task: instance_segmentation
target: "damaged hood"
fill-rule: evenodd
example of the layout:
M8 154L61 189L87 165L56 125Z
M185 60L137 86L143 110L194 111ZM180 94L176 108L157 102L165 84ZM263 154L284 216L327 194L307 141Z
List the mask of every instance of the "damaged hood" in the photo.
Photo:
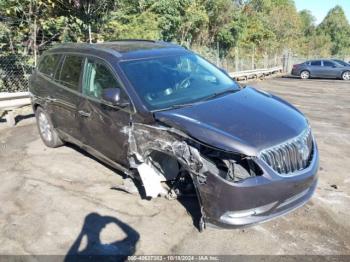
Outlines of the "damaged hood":
M207 101L196 103L191 106L163 111L154 112L155 119L175 128L179 129L194 138L204 143L223 150L236 152L251 156L257 156L261 150L284 142L299 135L308 125L307 121L301 112L283 100L275 96L262 92L250 87L248 87L238 92L230 94Z

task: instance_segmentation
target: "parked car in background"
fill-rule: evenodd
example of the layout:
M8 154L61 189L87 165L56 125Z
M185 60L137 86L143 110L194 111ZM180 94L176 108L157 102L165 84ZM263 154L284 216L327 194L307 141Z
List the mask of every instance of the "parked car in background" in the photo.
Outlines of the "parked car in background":
M308 79L312 77L327 78L337 78L345 80L350 80L350 65L345 65L338 62L334 60L312 60L299 64L293 65L292 75L299 76L303 79Z
M169 197L197 196L202 216L200 227L204 228L207 223L225 227L235 227L258 223L285 214L306 203L313 194L317 184L318 154L317 146L307 119L301 112L287 102L273 95L250 87L242 88L219 68L189 50L173 44L154 41L126 40L109 43L91 44L70 44L56 47L44 53L30 79L30 91L32 95L32 102L41 138L48 147L57 147L69 142L76 144L104 162L119 169L132 178L141 181L148 197L164 196Z

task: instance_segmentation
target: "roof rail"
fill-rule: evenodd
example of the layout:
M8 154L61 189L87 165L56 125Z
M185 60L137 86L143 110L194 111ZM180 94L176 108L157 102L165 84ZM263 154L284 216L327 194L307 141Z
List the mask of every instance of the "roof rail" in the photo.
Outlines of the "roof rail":
M157 40L141 39L119 39L115 40L106 42L100 42L103 43L107 43L111 42L109 43L118 42L131 42L135 41L142 42L150 42L154 43L158 42Z
M83 48L93 48L97 50L102 50L117 56L117 57L121 57L121 54L117 51L113 49L105 47L99 46L95 43L78 43L70 42L68 43L62 43L49 49L48 51L57 49L62 48L76 47Z

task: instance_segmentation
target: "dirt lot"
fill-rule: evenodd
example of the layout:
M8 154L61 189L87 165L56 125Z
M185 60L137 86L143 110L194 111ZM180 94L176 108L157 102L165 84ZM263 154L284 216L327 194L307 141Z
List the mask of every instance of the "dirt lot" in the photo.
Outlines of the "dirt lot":
M267 223L244 229L232 230L221 230L210 228L200 234L194 225L184 205L175 200L171 201L160 198L151 201L143 200L138 196L110 189L113 185L122 184L122 177L92 158L72 146L55 149L46 148L40 140L33 118L28 118L20 122L17 127L9 129L0 124L0 201L0 254L50 254L63 255L70 252L89 250L97 253L152 254L317 254L350 254L350 159L350 83L336 80L312 80L302 81L298 79L276 78L251 84L280 96L291 102L304 112L309 119L318 142L321 157L318 188L312 200L306 205L290 214Z

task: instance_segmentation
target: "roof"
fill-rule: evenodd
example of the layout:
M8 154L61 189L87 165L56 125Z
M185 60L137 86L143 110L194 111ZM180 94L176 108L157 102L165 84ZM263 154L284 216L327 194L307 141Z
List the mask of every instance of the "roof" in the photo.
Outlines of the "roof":
M186 49L178 45L169 42L146 40L131 39L129 40L121 40L110 42L96 43L92 44L84 43L67 43L61 44L49 50L55 51L59 50L61 51L70 50L68 51L77 50L81 51L84 50L92 50L112 54L120 60L124 60L141 58L156 55L162 53L167 53L177 51L185 51Z

